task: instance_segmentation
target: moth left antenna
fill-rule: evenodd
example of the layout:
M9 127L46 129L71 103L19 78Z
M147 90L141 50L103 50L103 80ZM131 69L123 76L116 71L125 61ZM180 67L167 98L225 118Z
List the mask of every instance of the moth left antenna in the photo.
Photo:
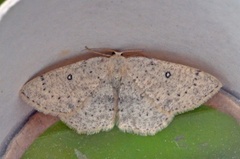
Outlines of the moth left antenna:
M111 57L113 55L110 55L100 52L94 50L89 48L86 46L85 45L85 49L90 51L96 54L108 57ZM114 52L116 51L112 50L110 50Z

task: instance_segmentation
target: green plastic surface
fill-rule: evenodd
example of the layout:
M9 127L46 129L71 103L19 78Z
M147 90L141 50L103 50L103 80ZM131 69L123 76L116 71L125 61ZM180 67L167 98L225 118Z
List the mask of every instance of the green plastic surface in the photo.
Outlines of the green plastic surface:
M181 158L185 159L189 158L200 159L206 158L217 159L224 159L229 158L236 159L240 158L240 127L236 120L229 116L214 109L202 105L201 107L185 114L178 115L168 127L153 136L146 136L146 137L122 132L116 127L112 130L108 132L103 132L92 135L80 135L76 133L61 122L58 122L48 129L39 137L35 141L25 153L22 159L103 159L158 159L162 158L166 159Z
M0 4L1 4L6 0L0 0Z

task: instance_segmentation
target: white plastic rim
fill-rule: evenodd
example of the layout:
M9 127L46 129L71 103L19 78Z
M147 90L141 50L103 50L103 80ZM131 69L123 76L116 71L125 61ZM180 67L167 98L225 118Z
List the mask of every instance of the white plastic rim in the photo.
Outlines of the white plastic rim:
M3 2L0 6L0 22L2 18L6 13L7 13L9 9L19 2L21 0L7 0Z

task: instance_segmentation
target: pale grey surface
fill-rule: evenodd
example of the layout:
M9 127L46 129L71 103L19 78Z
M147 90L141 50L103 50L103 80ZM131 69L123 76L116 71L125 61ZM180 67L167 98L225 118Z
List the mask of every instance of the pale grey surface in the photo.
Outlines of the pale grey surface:
M1 103L0 112L1 127L0 132L0 142L3 147L8 141L8 137L30 112L33 110L20 100L18 92L21 87L29 78L40 70L60 60L76 55L85 45L97 48L105 47L122 49L131 48L138 48L154 52L153 55L169 60L182 63L202 69L218 77L225 87L238 95L240 94L240 43L240 1L236 0L223 0L203 1L199 0L191 1L185 0L179 1L173 0L157 1L153 0L145 1L141 0L117 1L104 0L106 1L95 0L93 1L83 0L79 1L75 0L70 1L56 0L49 1L45 0L40 1L34 0L22 0L5 15L0 24L0 99ZM60 54L65 50L69 50L71 54Z

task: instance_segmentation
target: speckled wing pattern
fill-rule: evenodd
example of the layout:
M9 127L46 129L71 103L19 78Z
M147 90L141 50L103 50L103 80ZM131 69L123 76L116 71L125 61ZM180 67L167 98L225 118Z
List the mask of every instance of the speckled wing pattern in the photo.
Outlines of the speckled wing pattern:
M182 65L144 57L133 57L125 58L119 55L114 55L110 58L102 57L97 57L82 61L56 69L37 77L25 84L21 90L21 98L40 112L57 116L70 127L74 129L79 133L90 134L109 130L116 124L119 128L125 132L130 132L142 135L153 135L168 126L176 114L182 113L193 109L199 106L215 94L221 87L221 83L214 77L197 69Z
M123 79L122 84L122 85L119 92L118 111L118 119L117 124L119 128L125 132L132 132L141 135L153 135L158 131L166 127L173 117L172 114L166 112L162 110L157 108L154 102L149 96L145 94L145 90L140 88L136 83L132 83L134 79L130 77L128 77Z
M127 74L126 78L123 78L123 84L120 89L119 94L120 99L118 107L119 109L119 118L118 125L121 130L128 132L133 132L142 135L153 135L167 126L171 121L175 115L197 108L215 94L221 87L221 83L214 77L197 69L178 64L163 61L155 59L151 59L143 57L133 57L127 59Z
M72 128L76 130L78 133L83 134L93 134L98 132L102 130L105 131L109 130L113 127L115 123L116 109L115 101L116 99L114 95L113 94L113 89L111 85L105 81L101 81L100 85L92 93L92 95L87 98L79 109L77 109L73 112L65 115L60 115L60 119Z
M82 61L56 69L37 77L25 84L21 90L21 95L22 99L37 110L46 114L50 114L58 117L70 127L76 129L80 133L85 133L90 134L95 133L101 130L108 130L114 126L115 111L108 111L114 107L113 100L112 86L109 83L108 71L107 67L109 58L101 57L97 57L84 61ZM102 123L103 119L105 123Z

